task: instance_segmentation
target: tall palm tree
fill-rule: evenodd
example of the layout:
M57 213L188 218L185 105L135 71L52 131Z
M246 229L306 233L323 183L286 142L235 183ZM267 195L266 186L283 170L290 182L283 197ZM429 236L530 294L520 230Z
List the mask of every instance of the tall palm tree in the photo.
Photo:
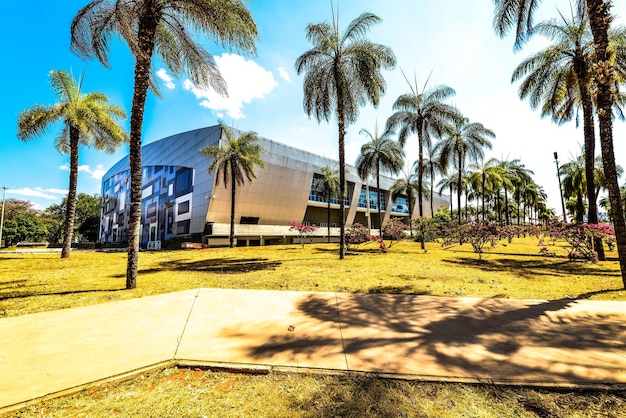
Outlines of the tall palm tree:
M378 215L378 227L382 236L382 228L380 174L382 169L395 175L401 170L404 162L404 152L398 143L391 138L392 131L386 130L381 134L378 133L378 126L376 125L373 133L365 129L360 129L360 134L364 135L370 140L361 147L361 151L356 161L357 172L361 179L366 180L373 173L376 179Z
M215 184L219 184L220 175L226 188L230 182L231 188L231 209L229 242L230 248L234 247L235 212L236 190L237 185L243 186L246 179L250 182L256 178L255 166L265 169L265 164L260 155L265 151L258 142L258 136L252 132L247 132L238 136L233 129L221 124L221 130L224 135L224 141L209 145L200 150L200 154L213 160L209 166L209 173L215 173L217 180Z
M584 219L583 218L585 206L584 197L588 195L588 192L586 180L585 157L581 155L560 166L560 175L563 176L562 181L564 196L567 199L574 199L576 203L575 208L575 219L576 223L583 223Z
M339 196L340 185L339 184L339 170L324 165L321 169L322 177L318 179L316 185L317 191L322 192L326 198L327 204L327 223L328 232L327 234L329 244L331 234L330 229L331 201L334 196Z
M431 217L434 217L434 204L433 200L434 192L434 187L435 179L437 174L441 174L445 171L443 166L441 162L440 155L437 150L436 151L432 145L426 148L427 154L423 161L424 171L427 175L429 183L430 189L430 203ZM417 174L418 167L417 160L414 165L414 170Z
M521 200L525 186L533 181L532 177L535 173L531 170L526 168L524 164L519 160L513 160L509 168L511 177L510 177L513 187L513 197L515 200L517 208L517 224L520 225L520 216Z
M460 190L462 190L462 176L464 171L466 159L474 162L483 158L484 155L483 148L491 149L492 146L489 138L496 138L494 132L484 126L480 123L475 122L471 123L466 117L451 124L446 126L443 131L442 139L437 143L436 148L439 152L442 164L448 165L453 162L458 171L457 189L458 201L458 206L460 209L461 203ZM458 219L460 225L461 222L461 215L459 209Z
M482 220L485 221L485 197L489 194L495 194L503 182L503 172L499 164L501 162L495 158L491 158L486 161L482 159L480 163L473 163L468 167L472 171L470 175L470 184L476 186L480 185L480 193L482 205Z
M82 79L77 83L71 75L63 71L51 71L49 76L51 86L60 102L54 105L36 105L21 112L18 118L18 138L24 141L28 141L45 133L48 127L52 124L61 121L65 124L61 133L57 138L55 144L58 152L70 154L70 174L64 227L63 246L61 254L62 259L70 257L71 245L77 198L77 187L79 162L79 146L91 146L97 149L113 153L121 143L128 140L128 134L118 125L117 120L126 118L125 112L119 107L110 103L108 97L98 92L83 94L81 90L82 86Z
M409 217L409 225L410 235L412 238L413 234L412 221L414 197L418 193L417 176L414 172L403 172L404 176L396 179L390 188L389 192L391 193L392 199L396 199L402 195L406 195Z
M298 74L305 73L303 86L304 92L304 109L308 115L314 115L318 121L324 120L329 121L334 113L337 118L338 126L340 193L340 259L344 258L345 205L343 197L345 193L345 145L346 125L356 122L359 112L359 107L370 101L376 107L387 86L380 70L394 68L397 59L389 47L371 42L366 36L370 28L382 21L379 17L370 13L364 13L349 23L344 33L340 35L338 21L333 17L332 23L308 24L305 37L313 44L313 48L307 51L297 58L295 67Z
M118 36L126 41L135 59L134 86L130 124L130 151L129 155L131 176L128 251L126 289L135 288L138 268L139 236L141 221L142 174L141 157L142 129L145 105L148 89L156 90L152 72L152 59L155 54L176 77L187 73L195 84L202 88L213 88L218 94L227 95L227 87L212 56L192 38L191 31L205 33L222 46L229 47L244 53L256 53L257 27L243 0L94 0L81 9L73 19L71 27L71 49L80 56L87 58L96 57L105 66L109 67L108 56L110 39Z
M511 221L510 218L509 203L509 199L508 195L509 191L513 192L514 191L516 176L516 170L518 166L522 165L520 159L510 160L506 159L500 161L500 166L502 170L503 176L503 182L502 186L504 191L505 215L505 221L506 225L510 225Z
M557 21L542 22L533 29L555 43L530 57L517 67L513 74L513 81L524 78L519 90L520 98L528 97L533 109L542 103L542 116L551 116L554 122L561 124L574 118L578 121L577 109L582 108L584 139L584 155L586 175L586 187L588 198L588 223L598 223L596 188L594 183L595 147L594 108L592 91L595 87L592 70L593 38L584 13L569 21L561 16L562 24ZM609 39L613 48L624 42L625 30L611 30ZM615 114L623 116L618 106Z
M424 149L431 145L431 136L439 137L447 124L460 118L458 110L445 102L456 94L453 88L443 85L437 86L431 89L426 89L427 81L421 92L418 88L417 83L409 84L411 92L398 97L393 106L394 112L387 121L387 128L392 129L399 128L399 143L404 146L410 134L417 134L418 138L418 196L419 216L423 218L423 191L422 187L424 172Z
M456 190L458 179L458 174L455 172L451 172L446 169L441 173L441 177L437 183L438 193L442 193L445 189L449 189L450 195L449 197L450 201L450 212L452 215L453 207L453 195Z
M612 113L617 91L615 82L616 78L616 67L614 63L614 49L610 48L609 31L613 18L611 14L611 0L577 0L579 11L586 12L593 37L594 45L594 52L593 73L596 86L596 105L599 124L599 134L602 158L606 176L610 202L612 207L622 207L614 150L613 137ZM533 31L533 16L541 0L494 0L496 6L494 20L495 31L503 37L512 27L516 27L516 36L515 47L519 49ZM623 284L626 289L626 223L624 213L615 210L614 219L614 225Z
M555 122L560 124L573 118L578 106L582 107L586 178L590 201L588 216L589 222L597 223L597 208L594 195L595 187L593 178L595 146L594 111L591 89L592 81L591 65L592 67L593 39L585 14L581 14L569 21L562 17L562 24L557 21L542 22L534 28L535 32L548 38L553 44L522 62L513 73L512 82L525 77L519 91L520 98L529 97L532 108L542 104L542 116L550 115Z

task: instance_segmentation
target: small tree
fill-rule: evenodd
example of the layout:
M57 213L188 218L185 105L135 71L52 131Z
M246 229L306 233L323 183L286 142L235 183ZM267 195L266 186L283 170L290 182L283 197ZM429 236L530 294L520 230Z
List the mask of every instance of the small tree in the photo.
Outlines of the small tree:
M296 222L291 222L289 230L294 232L294 230L298 232L298 236L301 241L302 247L304 249L305 239L311 236L318 228L318 226L314 224L308 224Z
M390 218L384 225L382 229L382 235L380 238L379 243L381 247L381 250L386 251L387 248L391 248L395 241L396 242L406 239L409 226L407 225L398 218ZM389 244L385 246L384 239L389 240Z
M354 248L363 243L371 241L371 238L366 227L359 223L356 223L346 230L344 238L345 243L347 251Z
M469 242L472 246L475 253L479 254L479 259L481 259L485 244L490 243L494 246L499 238L500 232L496 223L489 221L477 221L460 225L459 227L449 228L448 233L444 241L443 245L448 245L454 241L462 243Z
M607 224L561 224L559 229L553 229L552 234L557 237L566 241L570 244L568 255L569 261L580 260L584 260L594 262L598 262L598 256L594 249L594 240L598 239L610 246L615 244L615 231Z

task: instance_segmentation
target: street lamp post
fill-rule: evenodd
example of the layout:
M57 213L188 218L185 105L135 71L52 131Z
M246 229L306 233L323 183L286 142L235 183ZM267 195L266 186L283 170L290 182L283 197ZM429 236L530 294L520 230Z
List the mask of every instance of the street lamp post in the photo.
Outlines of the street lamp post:
M567 222L566 214L565 209L565 205L563 195L562 188L559 165L558 156L557 152L553 153L556 165L557 171L557 176L559 183L559 193L562 209L563 216L563 220L566 224Z
M0 248L2 248L2 243L3 225L4 218L5 200L5 195L7 187L6 186L2 186L3 192L2 205L0 219Z

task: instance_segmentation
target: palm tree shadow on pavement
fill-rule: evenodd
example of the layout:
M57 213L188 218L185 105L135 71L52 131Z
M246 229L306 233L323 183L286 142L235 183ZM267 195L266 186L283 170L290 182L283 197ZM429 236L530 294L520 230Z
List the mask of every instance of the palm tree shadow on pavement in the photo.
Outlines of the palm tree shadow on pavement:
M457 378L494 379L500 381L523 381L533 383L626 383L623 371L626 361L618 354L626 351L626 313L590 309L573 300L527 301L492 299L458 299L421 296L376 294L372 295L338 295L338 306L330 299L311 294L299 303L297 309L308 316L324 323L339 323L349 370ZM305 337L294 344L280 336L271 336L268 340L250 350L250 356L265 356L280 353L314 353L335 343L330 339Z

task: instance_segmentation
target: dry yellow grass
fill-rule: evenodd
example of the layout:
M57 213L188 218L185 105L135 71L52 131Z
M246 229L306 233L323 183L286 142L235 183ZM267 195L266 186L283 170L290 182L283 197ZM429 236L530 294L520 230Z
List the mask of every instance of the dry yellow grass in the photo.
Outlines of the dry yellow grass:
M246 375L173 368L150 372L126 382L93 387L73 396L51 400L17 411L13 416L67 417L72 416L107 417L111 416L138 417L316 417L421 417L454 418L460 417L515 418L548 417L552 418L623 417L626 401L624 393L560 391L538 390L527 388L456 384L412 382L363 376L341 376L276 373L265 375Z
M118 300L199 287L428 294L438 296L463 296L556 299L578 297L598 299L626 300L617 260L593 264L540 256L536 239L527 238L487 248L480 261L469 245L444 248L435 243L428 244L428 253L421 251L418 244L407 242L397 243L384 255L375 245L363 246L342 261L338 260L337 245L287 246L152 252L140 253L138 289L124 290L126 253L74 252L69 259L61 260L58 254L0 254L0 316L11 316ZM263 376L243 375L174 368L146 373L130 381L93 387L75 395L47 401L15 412L12 416L41 416L52 417L85 416L236 417L243 416L266 417L460 417L621 417L626 406L626 393L555 391L493 386L394 381L365 376L335 376L271 373ZM562 244L547 246L558 255L568 254Z
M572 262L562 258L540 256L536 238L525 238L487 248L480 260L468 244L443 248L438 243L429 243L425 254L414 242L399 242L384 254L373 244L362 246L343 260L338 259L337 246L332 244L256 247L146 252L140 254L138 289L125 290L126 254L77 251L68 259L60 259L58 254L0 254L0 316L9 316L106 302L201 287L343 292L426 294L436 296L493 297L548 299L577 298L626 300L616 255L609 252L610 261L594 263ZM548 247L557 254L565 255L567 251L558 244Z

